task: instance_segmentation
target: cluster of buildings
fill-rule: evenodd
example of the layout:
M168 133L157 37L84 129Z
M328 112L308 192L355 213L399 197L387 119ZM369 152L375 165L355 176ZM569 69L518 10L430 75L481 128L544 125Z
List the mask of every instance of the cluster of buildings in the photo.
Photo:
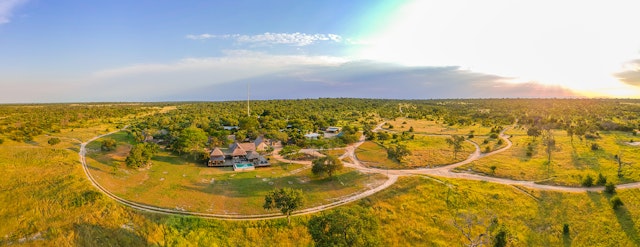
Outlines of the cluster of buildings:
M207 165L211 167L233 166L237 164L251 164L256 167L269 166L270 164L267 159L260 154L266 152L270 147L265 141L263 137L259 137L253 142L246 142L240 143L236 141L227 149L223 151L223 150L217 147L210 152L210 158Z

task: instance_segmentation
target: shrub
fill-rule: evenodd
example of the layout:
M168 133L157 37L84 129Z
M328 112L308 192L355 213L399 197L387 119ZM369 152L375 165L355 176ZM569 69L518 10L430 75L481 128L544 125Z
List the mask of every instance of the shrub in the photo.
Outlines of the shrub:
M617 196L613 196L610 201L613 209L616 210L621 206L625 205L624 204L621 199Z
M600 186L604 186L607 182L607 178L605 177L600 173L599 172L598 177L596 181L596 184Z
M486 146L484 152L487 153L491 152L491 148L488 146Z
M592 151L596 151L600 149L600 146L596 143L592 143L591 148Z
M62 141L59 138L55 137L54 138L50 138L48 141L48 144L52 145L52 146L60 143Z
M563 226L563 235L569 235L570 232L569 225L568 223L564 223Z
M605 190L604 191L609 194L613 194L617 192L615 191L616 187L614 183L610 181L608 182L607 182L605 186Z
M490 167L490 168L493 174L494 174L496 169L497 169L497 166L493 165L491 166Z
M3 144L4 140L3 138L0 138L0 144Z
M587 187L589 187L593 186L594 181L592 177L590 176L592 175L588 175L583 179L582 183L582 186Z
M498 145L502 145L504 142L501 138L497 143Z
M493 139L497 139L498 138L498 134L494 133L492 133L489 137Z

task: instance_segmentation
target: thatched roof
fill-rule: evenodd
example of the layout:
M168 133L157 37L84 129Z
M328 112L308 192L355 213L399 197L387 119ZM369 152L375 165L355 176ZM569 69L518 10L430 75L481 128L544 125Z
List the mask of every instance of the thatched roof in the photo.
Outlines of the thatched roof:
M260 156L257 152L253 151L248 151L246 157L249 160L259 159L260 157Z
M254 142L254 144L256 147L260 145L260 144L264 142L264 140L263 136L259 136Z
M217 157L221 156L224 157L224 154L217 146L210 154L211 157Z
M232 150L231 151L231 155L234 156L243 156L247 155L247 152L241 147L243 146L238 145L234 145Z

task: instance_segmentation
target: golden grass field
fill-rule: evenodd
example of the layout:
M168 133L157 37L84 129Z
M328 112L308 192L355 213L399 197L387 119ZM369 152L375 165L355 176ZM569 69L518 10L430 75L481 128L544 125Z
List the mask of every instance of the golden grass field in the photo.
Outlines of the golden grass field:
M476 172L487 174L494 176L523 180L540 181L544 183L575 186L579 186L584 177L590 175L595 178L601 172L608 180L620 183L635 181L640 181L640 163L635 162L640 159L640 147L625 144L634 138L630 134L617 132L609 132L601 133L601 139L581 141L575 136L573 143L565 131L553 130L557 148L552 152L551 167L547 165L547 153L540 137L534 142L531 137L525 135L523 130L506 132L513 135L510 139L514 142L512 148L502 153L486 157L459 168L459 170L466 170L471 169ZM630 163L623 167L623 178L619 179L617 175L618 164L613 157L621 153L623 162ZM526 157L526 148L529 143L534 143L535 148L532 157ZM601 148L595 151L591 150L592 143L597 143ZM495 174L491 171L490 166L496 166Z
M285 246L312 246L312 241L306 227L311 215L294 217L290 226L285 219L235 222L145 213L121 205L98 192L88 181L78 160L79 142L71 138L86 139L115 129L115 124L89 128L65 129L53 135L61 138L62 142L54 146L47 144L48 136L37 136L33 142L19 143L6 139L0 146L0 220L0 245L25 246L267 246L275 244ZM640 246L640 189L618 190L617 194L625 205L614 211L609 202L611 196L600 192L566 193L530 190L485 182L412 176L400 178L398 182L382 192L345 206L360 205L369 210L381 221L382 246L449 246L469 243L452 223L462 215L474 215L478 221L486 222L493 217L509 231L509 246ZM86 158L105 184L131 184L133 189L113 188L124 196L134 196L146 191L157 191L167 201L166 207L186 207L185 197L175 201L171 196L217 194L224 204L207 202L190 204L193 209L225 204L225 208L236 207L236 198L260 198L262 187L251 193L251 186L266 186L255 176L272 177L275 183L288 185L288 180L296 183L297 175L289 177L283 174L298 167L275 166L252 173L234 173L224 169L201 167L162 153L154 159L154 165L148 170L127 170L121 163L127 148L125 143L112 153L97 152L97 142L88 147L94 152ZM603 149L591 151L591 141L574 139L574 146L563 131L554 131L558 148L553 154L552 177L547 183L578 185L581 176L600 173L616 182L640 181L638 147L625 144L632 136L619 132L601 133L602 138L594 141ZM540 143L532 158L525 157L525 145L532 141L521 128L506 133L513 135L514 146L505 152L486 157L460 169L490 174L490 166L496 165L495 176L529 180L547 180L546 158ZM334 192L341 195L350 193L333 181L326 181L301 173L318 183L302 189L309 189L312 203L325 200L323 196ZM359 158L367 151L374 161L386 162L386 151L375 143L365 142L357 152ZM623 168L624 179L620 180L615 175L617 167L611 156L622 153L623 160L631 164ZM356 175L350 180L346 179L353 171L345 170L343 182L359 183L376 179ZM175 185L153 190L151 181L159 187L161 177ZM476 236L485 228L477 221L471 229ZM198 184L210 177L221 184ZM563 224L569 225L569 235L562 233ZM122 142L128 141L124 136L113 136ZM248 207L261 206L256 199ZM144 200L155 200L151 196L140 195ZM414 148L423 150L417 143Z

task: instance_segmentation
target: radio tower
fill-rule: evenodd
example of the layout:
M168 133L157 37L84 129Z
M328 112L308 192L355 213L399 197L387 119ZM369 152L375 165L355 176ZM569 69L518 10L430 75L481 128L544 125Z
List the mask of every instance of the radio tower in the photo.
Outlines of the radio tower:
M250 116L250 99L249 95L250 97L249 83L247 83L247 114L249 118Z

